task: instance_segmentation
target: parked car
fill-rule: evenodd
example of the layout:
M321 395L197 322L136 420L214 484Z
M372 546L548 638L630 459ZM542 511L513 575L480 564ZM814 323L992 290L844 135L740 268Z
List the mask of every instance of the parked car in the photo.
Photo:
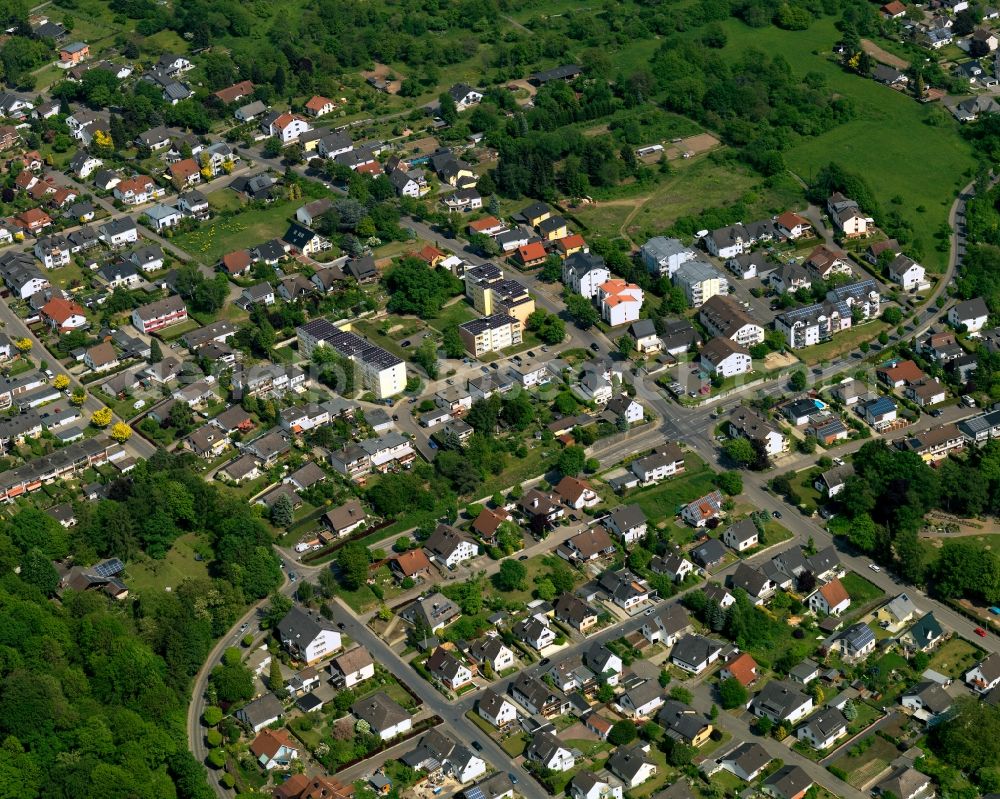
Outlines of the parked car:
M881 567L876 564L872 563L869 564L869 569L877 573L881 571Z
M985 630L981 627L977 627L974 631L977 636L985 638L987 634Z
M993 606L989 608L989 612L995 615L996 615L1000 616L1000 607Z

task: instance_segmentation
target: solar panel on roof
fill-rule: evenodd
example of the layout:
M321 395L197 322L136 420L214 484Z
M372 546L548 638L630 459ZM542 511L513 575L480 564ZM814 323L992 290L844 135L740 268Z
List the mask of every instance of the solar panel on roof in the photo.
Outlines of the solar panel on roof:
M124 571L124 565L120 559L116 558L110 558L95 565L92 571L99 576L104 577L112 577Z

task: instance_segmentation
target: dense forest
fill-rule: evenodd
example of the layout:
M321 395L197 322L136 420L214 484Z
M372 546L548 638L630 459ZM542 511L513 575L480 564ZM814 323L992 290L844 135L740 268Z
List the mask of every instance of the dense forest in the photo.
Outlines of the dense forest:
M915 584L927 583L934 593L943 598L969 596L992 604L1000 601L1000 555L971 540L947 539L934 555L922 546L918 537L928 511L938 509L964 516L983 514L995 515L1000 509L1000 442L992 441L980 449L971 448L965 459L946 459L935 469L929 468L916 453L895 450L882 440L865 443L854 457L855 476L849 479L838 502L846 518L837 518L831 528L843 533L853 546L883 563L895 565L905 580Z
M231 627L250 601L264 597L282 582L269 532L248 504L229 492L206 483L192 467L190 457L158 454L109 486L109 499L77 507L78 525L69 532L40 510L24 505L0 529L0 723L0 797L98 797L184 799L210 796L202 766L188 753L184 725L191 678L201 667L215 639ZM51 600L59 578L51 560L69 557L83 564L111 555L127 561L141 551L158 558L182 532L198 532L212 551L209 579L186 579L171 592L148 594L117 603L100 593L63 593L60 603Z

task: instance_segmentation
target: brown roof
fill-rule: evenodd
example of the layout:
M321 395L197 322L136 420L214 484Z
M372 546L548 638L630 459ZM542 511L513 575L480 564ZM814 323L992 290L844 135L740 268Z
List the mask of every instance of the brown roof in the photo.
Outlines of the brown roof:
M108 342L104 342L90 348L87 353L92 363L96 366L101 366L117 360L117 354L112 344Z
M310 778L304 774L294 774L274 789L273 796L274 799L298 799L303 793L310 782Z
M250 80L245 80L234 84L232 86L219 90L213 94L224 103L231 103L253 93L255 86Z
M222 263L228 273L233 274L240 273L250 266L252 259L248 250L238 250L225 254L222 259Z
M393 560L399 572L405 577L410 577L424 571L429 571L431 565L429 560L422 549L415 549L395 556Z
M73 301L59 297L54 297L42 307L41 311L44 316L60 324L64 323L68 319L74 315L85 316L85 311L80 305Z
M750 654L746 653L742 653L732 660L726 663L726 667L737 680L744 686L749 686L757 678L756 671L757 664Z
M834 607L851 598L839 579L834 579L819 588L819 591L830 607Z
M581 532L569 539L566 543L572 545L584 557L589 558L614 547L613 543L606 529L601 525L597 525L589 529Z
M250 745L250 749L257 758L266 755L268 759L273 758L282 746L292 749L298 749L298 745L285 729L271 730L265 728Z
M787 211L777 217L777 223L784 228L789 230L799 225L810 225L809 221L793 211Z
M717 336L706 344L699 355L713 365L718 365L726 358L733 354L738 353L749 354L749 351L744 347L731 339L721 336Z
M503 508L499 508L495 510L488 508L483 508L479 515L473 523L472 528L478 533L485 538L490 538L495 534L498 528L503 522L511 520L510 514Z
M370 654L364 647L357 646L332 660L333 664L341 673L345 674L356 672L365 667L373 664L373 660Z
M325 97L316 95L312 97L310 100L305 103L305 107L311 111L318 112L325 106L332 103L332 101Z
M198 163L192 158L187 158L170 165L169 169L172 177L182 179L186 179L193 175L199 173L200 169Z
M574 477L569 476L565 476L560 481L554 490L563 500L570 504L574 503L588 490L592 490L589 484Z
M888 380L894 383L901 380L907 383L913 383L922 379L926 376L913 360L906 360L900 362L893 367L881 370Z

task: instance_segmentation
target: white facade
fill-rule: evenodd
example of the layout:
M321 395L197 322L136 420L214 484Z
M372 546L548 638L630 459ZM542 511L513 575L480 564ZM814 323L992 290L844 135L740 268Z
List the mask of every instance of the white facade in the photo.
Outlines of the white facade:
M702 367L711 372L720 374L722 377L727 378L736 375L749 373L752 369L752 359L749 354L741 352L733 352L728 355L717 363L713 363L702 356L701 361Z

